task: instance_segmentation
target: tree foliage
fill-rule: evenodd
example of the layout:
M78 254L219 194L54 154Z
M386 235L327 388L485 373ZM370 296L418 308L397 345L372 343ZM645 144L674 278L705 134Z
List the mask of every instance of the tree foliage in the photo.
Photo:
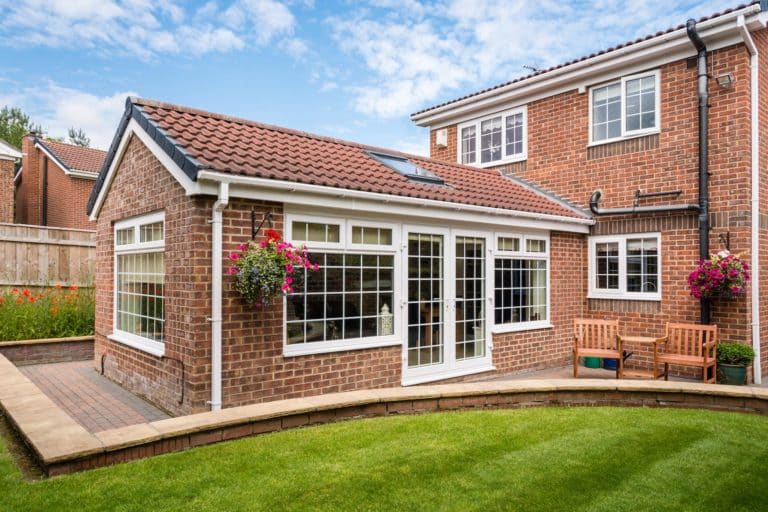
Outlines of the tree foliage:
M70 127L68 131L68 138L70 143L73 144L84 147L89 147L91 142L89 137L86 134L81 128Z
M42 132L41 125L32 123L27 115L19 108L12 108L5 105L0 111L0 138L14 146L21 148L22 139L28 132Z

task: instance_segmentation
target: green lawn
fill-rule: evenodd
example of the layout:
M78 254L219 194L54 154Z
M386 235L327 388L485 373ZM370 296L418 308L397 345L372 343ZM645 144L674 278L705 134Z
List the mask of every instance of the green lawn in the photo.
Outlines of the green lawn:
M34 482L23 481L4 444L0 448L0 511L177 510L187 512L202 510L452 510L633 511L637 510L752 511L768 509L768 418L752 415L687 410L620 408L545 408L537 409L447 413L359 420L284 432L215 445L78 474Z

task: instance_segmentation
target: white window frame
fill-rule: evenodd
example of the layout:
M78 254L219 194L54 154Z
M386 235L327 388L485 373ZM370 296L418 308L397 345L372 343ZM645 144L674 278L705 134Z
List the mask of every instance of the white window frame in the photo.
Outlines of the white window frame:
M651 301L662 301L662 283L663 279L662 256L663 252L661 232L652 232L650 233L641 233L595 236L589 238L588 257L588 277L589 281L588 292L588 298L626 300ZM656 292L628 292L626 283L627 275L626 269L627 263L626 247L628 239L638 239L641 238L657 238L658 258L657 264L658 272L658 288ZM619 286L618 290L600 289L596 288L596 244L601 243L610 243L617 242L619 246Z
M400 249L399 234L399 226L395 224L350 218L296 214L285 213L285 240L295 245L306 244L310 252L327 252L393 255L393 300L390 309L393 316L393 331L392 335L347 339L329 342L325 341L310 343L288 344L287 325L287 298L283 297L283 355L288 357L356 350L401 345L402 341L400 334L402 314L399 302L402 292L400 286L402 268L397 253ZM294 240L292 236L292 225L294 221L340 225L340 243L323 243ZM392 245L351 244L351 234L352 226L392 228Z
M588 141L590 146L605 144L661 132L661 116L660 79L661 75L659 69L653 70L624 77L592 86L589 90L588 113ZM655 120L653 128L626 131L626 84L629 80L653 76L655 81ZM595 90L601 88L612 85L620 82L621 96L621 136L598 140L594 140L593 125L593 102Z
M525 233L495 232L493 241L494 249L491 254L489 270L492 282L491 291L491 315L492 333L497 334L532 330L539 329L553 328L551 321L551 275L552 271L551 264L550 233ZM496 289L495 274L495 262L496 258L519 259L534 259L546 261L546 319L534 321L497 324L495 320L495 293ZM520 242L520 251L505 251L498 248L498 238L518 238ZM527 240L540 240L545 242L545 252L526 252Z
M116 221L113 227L113 246L114 250L113 269L113 332L107 338L155 356L162 357L165 353L165 343L150 339L118 329L118 259L119 255L158 252L164 252L165 248L166 228L164 210L144 215ZM140 226L154 223L163 221L163 240L140 243ZM130 228L134 229L134 238L132 244L117 245L117 231Z
M497 166L501 164L523 161L527 159L528 122L527 105L523 105L512 109L499 112L459 124L457 127L457 163L462 164L462 133L462 129L471 126L475 126L476 148L476 160L472 163L463 164L471 166L483 168ZM501 139L502 139L501 150L502 155L501 159L489 162L481 163L481 155L482 151L481 144L481 126L482 122L493 119L501 116L501 124L502 128ZM517 114L522 114L523 125L522 128L522 154L506 155L506 118Z

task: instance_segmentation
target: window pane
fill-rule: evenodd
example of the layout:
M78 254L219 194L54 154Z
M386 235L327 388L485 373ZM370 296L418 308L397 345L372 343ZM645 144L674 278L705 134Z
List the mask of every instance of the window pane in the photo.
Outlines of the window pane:
M655 127L655 77L651 76L626 81L626 88L627 105L626 114L626 131L632 131L642 130Z
M125 245L134 243L134 238L135 230L132 226L131 228L117 230L116 237L116 245Z
M156 222L156 223L141 225L140 228L140 242L150 242L163 240L163 222Z
M302 270L306 284L306 291L298 289L287 299L287 344L295 344L363 338L393 334L393 259L392 255L323 253L312 253L309 260L319 263L321 268L317 271ZM359 229L360 236L365 239L368 227ZM380 228L370 228L378 240Z
M339 243L340 239L340 225L336 224L310 223L298 221L293 221L292 226L292 236L294 240L317 242Z
M648 238L628 239L626 252L627 278L627 291L639 293L656 293L658 290L658 240L654 237Z
M546 241L542 240L528 239L526 242L526 251L534 253L542 253L546 252Z
M505 251L520 252L520 239L513 237L499 237L497 243L499 251Z
M619 259L619 246L618 242L610 242L608 243L597 243L595 247L596 260L595 263L595 287L598 289L618 289Z
M547 320L547 306L546 302L547 288L547 260L534 260L503 258L495 258L495 290L494 315L496 324L509 324Z
M620 83L617 83L593 89L592 94L592 128L593 140L597 141L620 136L621 126L621 87Z
M117 316L117 329L158 342L163 342L164 310L164 256L163 252L124 254L117 256L117 298L116 302Z
M462 163L467 164L474 163L476 160L476 130L475 126L470 126L462 129L461 135L462 151L461 153L462 157Z
M511 115L506 117L506 155L509 156L523 153L522 152L522 135L523 117L522 113Z
M491 119L481 122L481 162L483 163L500 160L501 158L501 117Z

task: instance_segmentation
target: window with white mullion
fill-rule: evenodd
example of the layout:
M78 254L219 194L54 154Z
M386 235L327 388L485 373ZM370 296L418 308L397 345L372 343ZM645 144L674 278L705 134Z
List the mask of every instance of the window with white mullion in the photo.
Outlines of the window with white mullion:
M486 166L525 158L526 148L526 110L524 106L507 112L494 114L483 118L476 119L458 126L458 161L464 164L477 164L481 166Z
M590 239L590 257L589 266L590 280L589 289L590 297L601 298L656 300L661 299L661 258L660 235L656 232L633 235L601 236Z
M659 91L659 71L654 71L619 79L611 83L593 87L590 91L590 142L595 143L617 140L626 137L658 131L660 118Z

